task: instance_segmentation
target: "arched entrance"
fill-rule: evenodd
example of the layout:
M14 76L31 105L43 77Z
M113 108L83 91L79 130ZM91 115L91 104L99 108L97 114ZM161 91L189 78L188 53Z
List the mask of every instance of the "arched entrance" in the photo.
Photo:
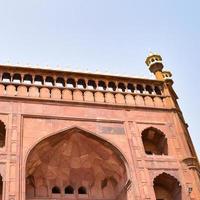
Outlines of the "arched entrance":
M157 200L181 200L181 188L180 184L177 179L170 175L166 173L162 173L154 179L154 188L156 199Z
M126 200L126 193L125 189L127 181L127 172L123 157L120 153L114 146L107 142L92 134L78 128L73 128L49 137L38 143L32 150L27 158L26 169L26 200L44 200L55 199L59 200L64 199L68 200L75 199L90 199L97 200L95 199L110 200Z

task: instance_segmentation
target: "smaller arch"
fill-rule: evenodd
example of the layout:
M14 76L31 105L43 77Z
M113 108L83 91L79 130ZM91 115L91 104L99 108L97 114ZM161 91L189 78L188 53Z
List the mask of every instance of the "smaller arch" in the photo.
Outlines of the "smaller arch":
M136 87L136 88L139 93L143 93L144 89L142 85L140 84L139 83Z
M153 127L150 127L142 131L142 140L144 148L146 154L151 155L155 154L156 155L168 155L168 151L167 138L166 138L164 133L158 129L157 129Z
M4 72L6 73L3 73L2 77L2 81L5 82L11 82L11 77L10 73Z
M36 75L34 79L34 84L41 85L45 84L44 83L43 77L40 75Z
M127 88L127 92L131 92L134 93L135 88L133 84L129 83L128 82Z
M100 80L99 82L98 80L98 90L106 90L106 85L104 81Z
M87 189L83 186L82 186L78 188L78 194L87 194Z
M150 85L146 85L145 90L146 88L146 90L149 94L153 94L153 90L151 86Z
M156 94L158 95L162 95L161 89L157 86L156 85L154 89Z
M77 87L81 89L85 89L86 88L86 84L84 79L78 79L77 83Z
M116 84L113 82L109 82L108 85L108 90L111 91L116 91Z
M156 200L164 199L169 200L181 200L181 187L180 183L175 177L170 175L170 174L163 172L164 173L160 174L154 178L153 185L156 198Z
M125 92L126 91L126 87L124 83L120 82L118 85L118 90L122 92Z
M64 78L60 77L59 76L56 80L56 86L60 87L64 87L65 85L65 83Z
M52 194L60 194L61 192L60 188L58 186L54 186L52 189Z
M0 120L0 148L1 148L5 146L6 132L6 128L4 123Z
M53 77L49 76L47 76L45 80L45 85L52 86L54 85L54 81Z
M96 89L97 86L94 80L88 80L88 89Z
M68 78L67 81L67 87L70 88L75 88L76 87L76 83L74 79L72 78Z
M65 188L65 194L74 194L74 188L70 185L66 187Z
M21 83L21 75L17 73L18 74L14 74L12 80L14 83Z
M31 84L33 81L33 79L31 75L29 74L25 74L23 79L23 83L27 84Z

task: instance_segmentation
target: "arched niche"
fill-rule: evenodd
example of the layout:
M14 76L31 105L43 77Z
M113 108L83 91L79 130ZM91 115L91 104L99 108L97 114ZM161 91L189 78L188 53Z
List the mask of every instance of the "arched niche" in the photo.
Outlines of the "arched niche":
M168 148L167 139L164 133L158 129L153 127L149 127L142 131L142 140L144 148L146 154L151 155L168 155Z
M67 185L69 186L65 187L65 194L74 194L74 189L71 185Z
M32 75L28 74L25 74L23 79L23 83L28 84L32 84L33 80L33 79Z
M78 192L81 186L84 186L86 193L85 199L103 199L101 200L117 199L123 190L123 200L127 200L125 189L127 186L129 174L126 160L119 150L112 144L94 134L77 127L74 127L52 135L44 139L35 145L28 155L26 162L26 200L34 198L40 198L51 199L52 193L52 188L57 185L60 189L62 194L65 194L65 199L67 200L67 196L65 193L66 185L73 185L74 189Z
M163 173L154 178L153 184L156 200L181 200L182 198L181 191L181 187L179 181L174 177L166 173Z

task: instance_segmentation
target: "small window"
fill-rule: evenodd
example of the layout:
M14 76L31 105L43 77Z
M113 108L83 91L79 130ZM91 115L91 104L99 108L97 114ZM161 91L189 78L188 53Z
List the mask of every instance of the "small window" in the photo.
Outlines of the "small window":
M34 84L41 85L44 83L43 77L39 75L36 75L34 80Z
M155 92L157 95L161 95L162 94L160 88L157 86L155 86Z
M54 79L52 78L53 77L47 76L45 80L45 85L49 86L53 86L54 84Z
M26 84L31 84L33 80L32 76L29 74L25 74L24 77L23 82Z
M149 94L153 94L153 90L151 86L149 85L146 86L146 90Z
M135 88L134 88L133 84L131 84L129 83L127 87L127 92L134 92Z
M98 89L101 90L106 90L106 86L105 82L100 80L98 83Z
M96 85L95 81L91 80L89 80L88 83L88 89L96 89L97 86Z
M85 89L86 87L86 85L85 80L81 79L80 78L77 82L77 87L81 89Z
M87 191L85 187L81 186L80 188L79 186L78 193L79 194L87 194Z
M74 194L74 190L72 186L67 186L65 189L65 194Z
M55 186L52 188L52 193L55 194L60 194L61 192L59 187Z
M8 73L3 73L2 77L2 81L5 82L11 82L11 75Z
M67 81L67 87L70 88L75 88L76 84L74 79L70 78L68 78Z
M116 91L116 86L114 82L109 82L108 85L108 90L111 91Z
M126 87L124 83L119 83L118 86L118 90L121 92L125 92L126 91Z
M144 89L142 85L138 84L137 86L137 90L139 93L143 93Z
M16 83L20 83L21 81L21 75L19 74L14 74L13 77L13 82Z
M62 77L58 77L56 80L56 86L60 87L64 87L65 86L65 82L63 78Z

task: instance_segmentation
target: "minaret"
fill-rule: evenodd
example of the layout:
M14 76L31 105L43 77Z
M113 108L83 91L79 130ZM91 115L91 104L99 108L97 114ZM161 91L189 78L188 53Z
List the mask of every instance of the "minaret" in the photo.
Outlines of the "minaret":
M162 61L162 57L158 54L154 53L150 53L146 59L145 62L149 68L150 71L155 74L156 79L161 80L163 80L164 79L163 72L162 70L164 66L163 67Z

